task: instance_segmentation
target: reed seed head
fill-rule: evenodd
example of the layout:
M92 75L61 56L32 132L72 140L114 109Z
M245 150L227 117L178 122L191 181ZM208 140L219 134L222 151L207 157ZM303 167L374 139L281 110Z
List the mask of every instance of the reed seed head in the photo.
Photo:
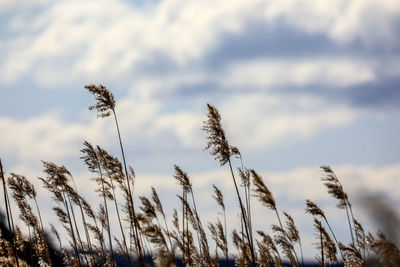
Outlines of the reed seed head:
M306 202L306 213L308 213L314 216L319 216L325 219L326 218L324 212L313 202L307 199Z
M299 232L294 222L294 220L288 213L284 212L284 214L287 220L286 223L286 231L287 235L291 242L298 242L300 241L300 237Z
M253 183L255 187L254 191L256 196L259 200L261 204L271 209L276 209L276 205L275 200L272 194L268 188L265 185L261 176L258 175L254 170L250 170L250 172L253 178Z
M192 188L192 185L189 177L187 173L180 168L179 166L175 165L174 166L175 173L174 178L176 179L186 192L191 192Z
M213 105L207 104L208 109L207 120L203 121L203 125L202 130L209 134L207 138L208 142L205 148L213 156L215 156L215 160L218 160L220 165L224 165L228 162L231 155L231 150L227 140L223 129L221 123L221 117L218 111Z
M97 116L100 117L106 117L111 115L111 112L113 112L116 104L113 94L104 86L100 84L100 85L97 86L93 84L88 84L90 85L85 85L84 88L94 95L96 100L96 104L89 107L89 110L97 109Z
M225 210L225 208L223 195L221 191L213 184L214 192L213 198L216 200L217 204L221 207L224 212Z

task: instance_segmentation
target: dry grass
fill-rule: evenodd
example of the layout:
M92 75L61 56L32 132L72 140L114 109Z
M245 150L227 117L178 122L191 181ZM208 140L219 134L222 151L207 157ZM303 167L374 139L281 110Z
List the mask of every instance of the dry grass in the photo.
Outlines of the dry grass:
M66 167L43 161L44 177L39 178L50 193L54 204L53 211L66 232L68 237L61 237L58 230L51 224L49 225L53 236L57 241L57 250L48 241L36 199L37 193L32 183L24 176L12 173L6 177L0 161L0 169L6 214L6 224L2 225L0 236L0 266L116 266L117 255L124 257L126 265L152 266L175 266L178 258L187 266L219 266L219 261L224 258L228 267L230 258L234 257L236 266L282 266L288 262L293 266L304 266L301 236L293 218L286 212L280 213L275 198L261 176L254 170L247 169L243 166L242 155L237 147L230 146L221 123L221 116L215 107L208 104L208 113L202 129L208 134L206 148L221 166L228 164L240 210L241 229L227 229L224 196L219 188L213 184L213 196L223 215L223 221L207 222L208 235L196 206L195 190L189 176L183 169L176 165L174 177L180 186L181 193L177 196L183 206L175 208L170 225L156 188L151 187L151 198L133 195L135 176L133 169L127 166L115 108L116 102L112 93L104 86L89 85L84 87L96 98L96 104L88 108L96 109L99 117L103 118L113 115L121 151L122 161L102 148L84 140L81 159L88 168L92 182L98 186L94 189L103 203L93 208L78 191L71 174ZM383 266L400 266L400 253L398 248L380 232L375 235L367 234L361 223L354 218L351 203L339 179L330 167L322 166L323 175L322 180L329 194L338 201L338 208L345 210L351 244L344 244L337 239L324 211L314 201L306 200L305 212L314 218L316 259L321 266L331 266L343 261L346 266L365 266L370 258L376 257ZM251 219L251 200L255 200L276 214L277 224L272 225L270 234L265 232L269 228L253 230ZM30 236L23 236L19 228L14 225L15 216L19 217ZM242 166L234 172L231 161L232 156L239 158ZM119 229L111 229L112 212L116 213ZM18 211L11 211L10 195L17 205ZM229 243L236 248L236 252L228 252ZM145 254L152 255L151 261L145 261ZM236 176L243 182L238 186ZM123 239L115 238L118 233ZM285 221L280 220L283 213ZM259 234L254 239L253 233Z

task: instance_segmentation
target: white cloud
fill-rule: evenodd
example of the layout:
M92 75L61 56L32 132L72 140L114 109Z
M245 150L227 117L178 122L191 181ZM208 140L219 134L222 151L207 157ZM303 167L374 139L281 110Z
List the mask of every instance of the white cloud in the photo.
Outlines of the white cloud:
M298 60L300 61L288 60L257 60L239 63L230 65L223 77L230 77L222 82L224 87L229 88L252 88L267 89L285 86L300 86L319 85L337 87L345 87L374 81L376 79L372 64L362 61L351 59L326 58L322 59Z
M2 54L8 55L0 62L1 72L1 80L6 83L13 82L30 73L40 84L49 85L83 79L130 79L131 75L145 62L152 62L161 56L173 61L178 65L185 66L201 59L216 47L225 33L239 34L248 30L247 23L252 20L263 21L271 26L282 21L299 30L314 34L324 34L335 41L345 44L360 40L368 46L377 47L396 46L395 22L400 13L400 9L395 1L362 1L358 0L350 1L235 1L187 1L175 0L137 7L124 2L103 0L104 1L60 1L29 15L17 12L8 23L12 35L5 38L1 50ZM329 78L343 75L344 71L336 72L331 69ZM354 69L351 65L349 70L354 73Z
M0 15L3 11L4 12L17 8L28 8L33 6L37 6L46 4L50 2L49 0L20 0L16 1L0 0Z
M324 130L349 124L361 115L361 112L341 105L334 105L321 98L306 96L280 96L262 93L254 93L245 95L238 94L224 97L223 102L211 103L220 109L223 120L223 125L232 143L244 149L261 150L274 144L291 143L314 136ZM94 111L88 122L64 122L62 116L50 113L23 120L12 119L5 117L0 118L0 128L5 129L0 144L5 155L13 155L17 161L58 160L76 158L83 140L87 140L105 146L112 144L116 137L113 118L96 119ZM207 116L199 112L186 109L166 110L168 103L135 94L122 99L117 103L117 111L123 138L129 148L153 151L155 153L176 153L185 148L192 148L200 151L204 143L198 141L204 139L204 134L200 129Z
M3 153L16 156L20 161L46 159L50 158L59 159L64 158L71 155L78 139L87 132L87 128L77 124L66 125L62 124L57 116L49 114L22 121L18 121L5 118L0 118L0 128L5 130L3 132L3 137L0 142L2 147ZM95 129L97 126L93 125Z
M262 149L271 145L284 142L289 143L301 139L308 138L326 129L342 126L352 122L362 113L354 109L339 105L332 105L328 101L317 97L303 96L292 97L289 95L284 96L282 95L278 96L271 94L250 93L246 95L236 95L221 104L220 110L222 114L224 125L226 125L228 134L232 137L232 143L236 144L240 147L244 146L256 149Z
M329 1L302 1L304 0L292 1L289 0L277 2L273 1L266 3L264 11L268 20L273 23L282 19L293 27L313 34L317 33L326 35L334 41L344 45L356 41L360 41L368 47L379 47L383 45L388 46L397 46L395 37L397 22L400 12L400 8L395 0L375 1L377 0Z

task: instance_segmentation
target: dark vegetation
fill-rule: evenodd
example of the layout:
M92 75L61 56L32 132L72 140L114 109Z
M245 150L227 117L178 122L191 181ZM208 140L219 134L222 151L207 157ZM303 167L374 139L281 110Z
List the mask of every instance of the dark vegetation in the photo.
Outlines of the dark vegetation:
M81 158L89 171L101 202L97 207L92 207L80 193L70 172L64 166L43 160L43 177L39 178L44 188L51 193L54 213L68 235L61 237L57 229L51 224L44 227L33 184L23 175L9 173L6 178L1 165L1 176L5 214L1 220L0 257L0 266L192 266L312 266L304 263L301 236L291 215L280 210L271 191L256 170L244 168L239 149L229 144L221 124L220 114L214 106L208 104L208 113L202 129L208 134L206 148L221 166L228 165L240 211L241 228L227 233L224 197L220 189L214 185L213 196L223 215L221 219L211 222L202 221L196 206L196 193L189 176L180 166L174 165L174 176L180 187L179 199L182 205L173 210L173 218L167 218L155 187L151 187L152 197L134 196L135 174L133 168L127 165L115 107L116 102L112 93L103 86L87 85L86 89L95 97L96 103L88 109L97 111L97 116L103 118L111 116L115 123L122 160L110 154L100 146L84 141ZM316 259L319 266L376 266L377 262L383 266L400 266L400 253L398 248L380 232L374 234L368 233L354 216L350 200L338 178L330 167L322 165L323 181L329 195L337 200L337 207L344 210L346 216L343 221L348 226L351 243L345 244L337 239L324 211L313 201L305 200L305 212L314 219ZM252 229L252 203L255 199L276 216L276 222L270 229ZM23 236L19 227L15 223L17 215L30 235ZM112 230L110 224L111 212L115 212L119 227ZM232 160L239 160L242 166L234 170ZM11 210L10 197L17 204L18 210ZM233 244L235 251L230 251L228 244ZM55 243L49 241L50 234ZM122 239L115 238L117 233Z

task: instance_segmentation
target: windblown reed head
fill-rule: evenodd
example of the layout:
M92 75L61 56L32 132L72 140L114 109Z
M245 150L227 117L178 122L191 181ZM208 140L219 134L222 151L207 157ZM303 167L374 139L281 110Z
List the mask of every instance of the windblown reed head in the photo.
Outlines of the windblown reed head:
M97 152L93 146L87 141L84 141L84 148L80 150L83 154L80 158L84 160L84 162L88 167L88 169L92 172L99 172L99 159L97 153Z
M358 248L351 244L347 246L339 242L339 248L342 252L344 257L344 262L345 266L354 267L363 267L364 265L364 261L362 256Z
M140 207L140 208L148 219L151 219L156 218L156 210L152 203L149 200L149 199L143 196L140 196L139 199L141 200L142 204Z
M258 175L254 170L250 170L250 172L253 178L253 183L256 188L252 190L254 191L256 196L259 200L261 204L271 209L276 209L276 205L275 200L270 191L265 185L261 176Z
M105 117L109 116L114 109L116 103L113 95L105 86L101 85L101 84L97 86L93 84L90 84L83 87L87 89L87 90L95 96L96 100L96 104L89 107L89 110L96 109L97 109L97 116L100 117Z
M218 205L222 208L223 211L225 211L225 208L223 195L221 191L214 185L213 186L214 189L214 193L213 197L216 201Z
M367 237L368 242L371 249L379 258L379 260L384 267L396 266L400 266L400 251L394 243L386 238L386 237L383 233L379 231L376 238L369 234Z
M242 185L246 187L250 187L250 172L249 170L245 168L242 170L241 168L237 168L238 170L238 172L242 182Z
M337 205L338 208L345 208L348 203L347 199L348 199L347 195L344 191L342 186L339 180L336 175L330 167L322 164L321 168L324 173L324 176L320 179L325 182L324 183L324 184L327 188L329 194L333 196L335 198L339 200L339 202Z
M284 212L284 214L287 220L286 223L286 231L287 235L291 242L298 242L300 241L300 237L299 232L294 222L294 220L288 213Z
M186 172L182 170L179 166L175 165L174 166L175 173L174 178L176 179L186 192L190 192L192 189L192 185L188 175Z
M297 260L293 254L293 249L294 249L292 244L288 239L285 230L280 227L281 226L276 225L272 225L272 230L274 233L274 240L277 245L279 245L285 257L292 265L293 266L298 266Z
M306 202L306 213L308 213L314 216L319 216L325 218L326 218L324 212L313 202L307 199Z
M155 202L155 207L159 213L163 215L165 218L165 215L162 204L159 198L158 194L156 190L152 185L151 187L152 193L152 197L154 204Z
M337 250L336 245L326 230L318 219L314 218L314 227L315 231L314 236L319 241L315 243L315 247L320 251L322 248L325 255L325 257L330 261L331 265L333 263L337 263L338 261L336 255L337 254ZM317 261L319 261L321 265L322 263L322 255L316 257Z
M204 149L209 150L210 154L214 156L216 160L218 160L221 166L228 162L231 155L231 150L227 140L223 129L221 123L221 117L218 111L213 105L207 104L208 109L207 120L203 121L203 125L202 130L209 134L207 138L208 142Z

